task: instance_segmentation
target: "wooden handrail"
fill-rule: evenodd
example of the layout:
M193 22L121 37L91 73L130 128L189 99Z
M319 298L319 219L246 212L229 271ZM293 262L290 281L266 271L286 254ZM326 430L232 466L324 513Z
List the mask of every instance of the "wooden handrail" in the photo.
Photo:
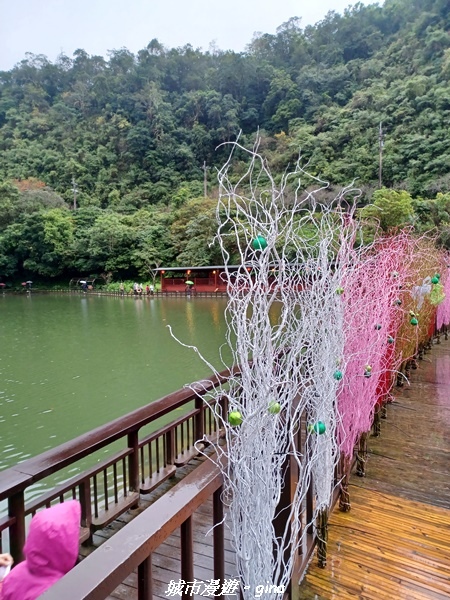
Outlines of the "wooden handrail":
M138 505L141 490L146 493L174 474L177 468L194 455L193 448L194 442L204 437L203 416L211 409L200 399L219 384L226 383L231 375L239 375L240 369L235 367L179 390L33 458L27 460L2 472L0 476L0 501L7 499L10 522L0 524L0 532L8 530L10 551L17 563L21 559L26 529L25 520L28 515L56 500L64 501L66 494L80 499L85 529L83 533L84 540L96 529L103 526L131 507ZM26 505L26 492L30 486L76 462L111 444L121 439L125 448L110 460L103 461L43 495ZM160 428L150 439L139 440L139 431L145 426L171 413L175 417L168 425ZM148 465L148 478L144 475L145 468L144 449L148 447L150 458L152 454L151 446L156 443L155 458L159 466L162 455L163 469L158 466L156 473L152 471L151 459ZM181 407L186 407L187 414L179 418L175 411ZM109 487L108 480L112 481L112 488ZM101 480L98 486L97 473Z
M200 506L222 486L222 475L218 467L209 460L198 467L168 492L129 523L73 569L62 579L41 596L42 600L98 600L106 598L124 579L144 562L176 529L184 524Z
M112 456L93 467L88 469L59 485L46 492L27 504L27 507L25 513L26 515L34 513L44 503L48 503L57 498L62 494L84 482L88 481L90 477L100 472L106 468L112 465L121 458L124 458L131 454L132 450L128 448L116 453Z

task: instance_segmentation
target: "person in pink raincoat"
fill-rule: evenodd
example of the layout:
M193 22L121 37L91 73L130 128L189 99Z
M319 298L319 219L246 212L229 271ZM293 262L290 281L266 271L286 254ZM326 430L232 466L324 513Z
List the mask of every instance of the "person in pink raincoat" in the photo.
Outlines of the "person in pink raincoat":
M72 500L54 506L37 513L32 519L24 549L25 560L17 565L3 580L0 592L0 600L35 600L74 567L77 561L79 549L79 535L81 508L78 500Z

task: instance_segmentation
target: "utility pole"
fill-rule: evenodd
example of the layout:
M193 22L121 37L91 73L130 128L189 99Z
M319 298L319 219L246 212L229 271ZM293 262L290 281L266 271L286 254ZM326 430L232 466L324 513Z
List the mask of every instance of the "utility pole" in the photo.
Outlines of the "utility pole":
M382 166L383 156L384 136L382 126L382 122L380 122L379 127L379 181L379 187L381 190L382 184Z
M204 176L204 197L207 198L207 175L206 177L207 169L206 162L205 160L203 164Z
M72 185L73 199L74 197L73 204L73 210L76 211L77 207L77 193L78 189L74 176L72 178Z

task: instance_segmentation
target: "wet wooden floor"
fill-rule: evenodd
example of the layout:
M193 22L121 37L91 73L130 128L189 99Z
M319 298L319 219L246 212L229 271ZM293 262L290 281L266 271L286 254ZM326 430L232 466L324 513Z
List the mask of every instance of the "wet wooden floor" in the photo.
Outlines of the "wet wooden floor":
M301 600L442 600L450 598L450 341L435 346L411 374L411 386L395 389L395 401L387 407L387 420L382 420L382 429L380 438L370 438L365 478L352 477L350 486L351 512L343 513L336 509L330 520L328 551L328 562L325 569L319 569L315 557L299 589Z

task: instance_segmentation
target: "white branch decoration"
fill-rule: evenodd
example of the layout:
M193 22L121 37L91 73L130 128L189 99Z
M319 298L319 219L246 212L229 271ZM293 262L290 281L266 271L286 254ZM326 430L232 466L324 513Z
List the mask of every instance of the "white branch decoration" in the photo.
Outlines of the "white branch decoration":
M233 366L240 366L240 375L230 376L226 384L203 398L214 411L226 438L226 445L217 444L218 464L222 465L228 506L227 525L231 530L244 597L253 599L256 585L288 586L296 557L306 531L304 508L307 491L312 481L315 497L313 523L319 511L330 507L335 467L338 460L336 395L341 377L345 375L343 319L344 313L340 286L355 235L353 227L347 227L349 215L345 197L351 189L344 189L330 206L321 205L316 198L327 184L306 174L298 164L277 183L256 148L249 151L235 142L230 159L219 173L220 192L217 210L218 230L217 239L222 251L229 298L226 310L227 338L233 357ZM291 502L284 515L286 525L281 534L275 530L274 521L283 487L283 477L288 457L293 457L299 473L298 484ZM246 155L249 165L245 174L234 181L231 158L237 152ZM228 414L221 414L215 400L226 394L229 406ZM302 178L317 185L314 193L302 192ZM230 247L239 257L239 270L230 268ZM277 590L263 594L265 598L280 598L284 595ZM299 429L303 440L300 451L296 451Z

